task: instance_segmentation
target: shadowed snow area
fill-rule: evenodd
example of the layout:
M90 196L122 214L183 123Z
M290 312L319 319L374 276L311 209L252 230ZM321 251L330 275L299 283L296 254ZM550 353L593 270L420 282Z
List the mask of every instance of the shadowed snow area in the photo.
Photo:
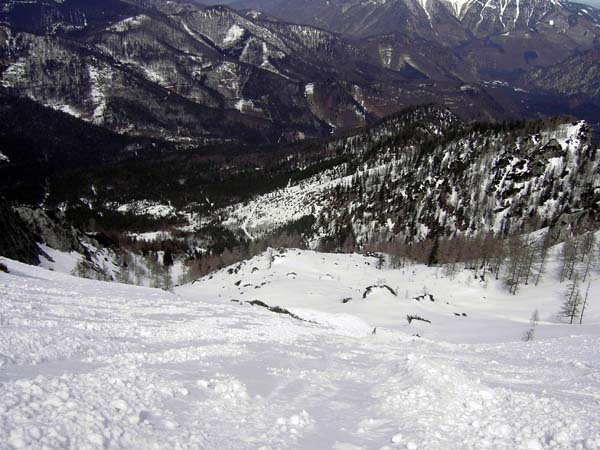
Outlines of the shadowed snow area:
M556 319L562 292L550 277L539 288L525 287L517 297L509 296L497 281L479 282L467 270L451 281L435 268L413 266L397 270L379 269L376 258L289 250L260 256L168 293L160 290L85 280L3 259L11 273L0 272L0 449L27 448L58 448L203 449L211 450L270 449L600 449L600 308L593 295L585 325L567 326ZM534 341L520 341L533 309L539 309L540 321ZM415 320L408 323L407 314L431 321ZM280 306L277 313L260 305Z

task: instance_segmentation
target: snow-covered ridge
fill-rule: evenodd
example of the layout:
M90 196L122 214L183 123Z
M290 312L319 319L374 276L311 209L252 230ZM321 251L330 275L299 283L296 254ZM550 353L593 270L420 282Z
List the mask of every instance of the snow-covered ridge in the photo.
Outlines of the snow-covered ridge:
M443 144L426 155L422 155L419 145L400 148L383 145L367 161L353 166L345 163L304 180L223 210L219 214L225 217L224 225L233 228L245 227L246 232L255 237L265 234L305 216L312 215L317 222L313 230L315 237L335 235L335 226L352 226L354 234L362 243L378 232L419 240L426 238L431 228L446 229L448 233L499 231L505 228L510 220L515 228L534 211L542 221L552 222L565 211L566 202L573 201L572 210L582 209L583 197L568 198L562 186L577 186L579 181L599 172L598 163L584 164L587 160L596 161L595 150L588 144L589 128L583 121L547 127L537 134L522 137L514 136L502 141L503 134L493 135L468 134ZM377 144L396 132L392 129L374 129L364 144L358 139L350 138L342 146L360 162L362 155L360 148L378 149ZM599 190L600 183L595 183L585 189ZM443 129L422 132L444 134Z
M93 64L89 64L89 77L91 84L90 98L93 107L92 122L98 125L102 125L104 121L104 116L107 109L107 98L106 91L111 84L113 74L110 67L100 65L99 67Z

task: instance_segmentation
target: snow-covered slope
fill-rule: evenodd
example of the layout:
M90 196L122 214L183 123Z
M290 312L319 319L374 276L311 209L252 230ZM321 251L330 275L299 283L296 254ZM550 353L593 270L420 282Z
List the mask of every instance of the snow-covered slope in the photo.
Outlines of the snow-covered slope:
M179 288L178 292L187 295L202 295L228 302L248 304L257 300L271 307L281 307L301 318L331 324L347 323L355 335L361 336L375 328L386 333L396 330L409 335L418 335L424 338L459 343L519 341L529 326L529 320L534 310L538 310L540 322L536 328L537 336L547 338L570 335L574 330L583 334L600 332L600 305L589 304L584 325L573 328L560 326L563 321L557 317L564 299L565 284L560 284L554 275L560 270L554 253L540 286L524 286L517 297L509 294L502 279L496 280L490 273L482 277L472 271L463 271L454 280L445 274L444 268L410 265L400 269L389 269L376 258L353 254L328 254L290 249L263 254L252 259L219 271L190 285ZM408 322L408 315L430 321L414 320Z
M600 449L600 423L598 347L600 343L597 311L590 313L590 325L585 327L551 324L543 313L539 337L528 343L515 341L516 324L527 308L542 307L543 299L534 304L528 295L501 308L496 287L467 286L466 279L440 293L443 282L422 268L394 274L374 268L375 259L290 252L274 259L271 270L262 265L268 260L254 260L232 274L216 273L213 279L180 289L176 295L157 290L78 279L3 259L10 273L0 272L0 448L62 448L301 449L551 449ZM358 318L361 301L388 307L415 300L388 297L383 289L375 290L364 301L349 281L381 283L377 271L401 293L424 281L438 296L430 305L421 304L419 311L441 317L456 307L469 312L469 317L456 317L466 330L493 308L497 311L486 316L507 325L504 336L495 343L451 344L413 337L400 327L378 327L377 334L370 334L369 317ZM268 291L281 304L304 304L304 315L316 324L246 304L233 303L216 288L237 278L254 284L263 279L267 284L258 290L246 285L247 298ZM351 315L319 311L318 302L327 300L338 308L349 307ZM338 298L347 294L355 298L344 305ZM396 286L392 283L412 279L414 285ZM453 294L449 307L438 301ZM479 297L489 291L488 301ZM545 339L546 332L558 337Z

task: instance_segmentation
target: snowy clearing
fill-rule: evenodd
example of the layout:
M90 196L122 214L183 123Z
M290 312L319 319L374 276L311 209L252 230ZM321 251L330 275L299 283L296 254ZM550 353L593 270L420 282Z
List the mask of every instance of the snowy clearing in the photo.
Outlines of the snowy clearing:
M126 204L118 205L115 209L120 212L131 212L140 215L146 214L156 218L161 218L173 216L176 212L176 209L172 206L144 200Z
M468 286L466 279L455 281L451 309L459 307L472 313L461 326L469 329L478 317L487 316L486 326L497 323L494 334L507 326L504 338L497 336L494 343L450 343L411 336L412 329L379 325L382 314L395 302L405 302L403 295L391 298L389 289L371 289L367 295L343 304L336 296L335 307L316 304L330 295L344 296L351 280L360 286L382 271L395 292L391 272L374 268L374 258L290 251L272 260L265 255L201 282L181 287L173 294L158 290L80 279L3 259L11 273L0 272L0 449L27 448L302 449L592 449L600 449L600 362L597 349L600 344L597 307L584 327L542 323L539 339L525 343L514 338L519 318L534 306L539 307L544 322L544 299L532 306L530 297L516 297L504 311L494 299L485 313L473 305L484 289L500 294L494 287ZM219 286L232 285L235 289L258 279L273 280L271 294L279 293L278 304L294 306L307 322L245 302L235 303ZM433 308L438 302L426 297L411 301L436 320L445 317L448 307ZM437 326L430 336L446 333L447 341L475 341L480 329L464 334ZM260 292L271 284L259 288L244 286L250 294L236 298L274 300ZM419 285L429 269L415 266L414 283ZM377 305L372 313L360 310L359 300ZM397 282L410 279L397 270ZM431 280L431 289L443 287ZM377 334L370 333L376 319Z

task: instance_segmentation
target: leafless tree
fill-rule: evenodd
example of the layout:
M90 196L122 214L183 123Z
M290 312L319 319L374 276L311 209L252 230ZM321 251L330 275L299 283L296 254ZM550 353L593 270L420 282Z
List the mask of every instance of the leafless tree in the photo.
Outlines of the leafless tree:
M586 309L589 296L589 292L591 283L591 278L588 278L588 282L584 299L582 303L580 315L579 319L579 323L582 324L583 319L585 310Z
M595 234L592 232L587 232L582 238L581 250L582 262L584 263L583 272L582 282L585 283L589 276L591 271L595 264L596 260L596 247Z
M538 272L536 278L535 282L535 286L537 286L545 269L545 265L548 251L550 244L550 233L546 232L543 239L539 242L540 250L540 256Z
M576 273L572 281L569 285L566 292L565 300L562 307L561 315L570 319L570 324L574 323L573 322L580 312L581 300L581 296L579 284L579 277Z

